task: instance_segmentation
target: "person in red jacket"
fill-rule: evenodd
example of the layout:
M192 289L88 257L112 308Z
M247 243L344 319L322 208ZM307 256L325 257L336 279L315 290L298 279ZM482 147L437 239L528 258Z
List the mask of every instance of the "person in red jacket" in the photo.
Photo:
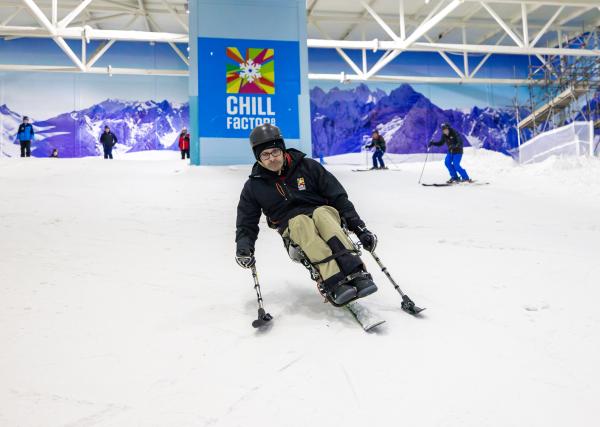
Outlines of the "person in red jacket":
M187 130L188 129L184 127L181 132L179 136L179 148L181 152L181 159L185 159L187 155L188 160L190 157L190 136Z

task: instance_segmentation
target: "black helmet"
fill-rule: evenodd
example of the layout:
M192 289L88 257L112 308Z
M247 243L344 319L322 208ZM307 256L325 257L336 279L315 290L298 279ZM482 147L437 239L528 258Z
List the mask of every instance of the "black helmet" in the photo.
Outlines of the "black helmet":
M258 159L262 151L269 148L274 148L276 147L285 150L285 146L283 138L278 127L275 126L268 123L265 123L254 128L251 133L249 138L251 146L256 158Z
M442 130L446 129L450 129L451 128L449 124L445 122L441 124L441 128Z
M259 145L269 142L277 140L282 140L283 138L278 127L275 126L268 123L263 124L258 126L253 129L249 137L251 145L253 149Z

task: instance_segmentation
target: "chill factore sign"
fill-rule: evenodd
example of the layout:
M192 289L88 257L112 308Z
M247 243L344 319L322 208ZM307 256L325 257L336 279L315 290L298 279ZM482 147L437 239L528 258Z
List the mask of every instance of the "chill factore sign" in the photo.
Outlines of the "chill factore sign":
M270 123L279 127L286 138L295 139L299 138L299 127L298 98L300 91L299 42L203 38L199 38L198 48L199 110L199 137L246 138L254 127L264 123Z

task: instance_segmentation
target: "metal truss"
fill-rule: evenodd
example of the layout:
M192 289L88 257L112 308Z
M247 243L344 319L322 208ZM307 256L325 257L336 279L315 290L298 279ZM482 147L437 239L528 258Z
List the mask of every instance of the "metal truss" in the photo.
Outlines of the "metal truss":
M163 70L159 69L106 67L94 67L95 63L118 41L135 42L166 43L170 45L176 55L189 67L189 59L175 43L189 43L186 9L177 10L166 0L160 0L159 5L163 7L158 9L156 3L150 6L143 0L135 0L136 4L125 1L101 0L85 0L77 1L61 0L61 7L73 7L62 19L58 19L58 0L46 1L44 5L51 7L51 17L46 16L42 9L42 0L21 0L1 6L16 9L0 22L0 35L8 40L16 38L51 38L70 60L73 66L20 65L14 64L0 64L0 71L76 72L115 75L121 74L134 75L188 76L187 69ZM153 16L162 13L174 19L186 33L163 32ZM129 18L123 29L116 30L95 28L91 25L99 26L103 22L117 18ZM9 25L21 12L26 12L38 23L40 27ZM77 55L67 43L68 39L81 40L81 56ZM129 29L139 17L143 18L146 31L138 31ZM102 40L97 49L88 56L87 45L93 40ZM112 13L101 17L92 17L91 12ZM85 14L85 18L80 17Z
M350 12L332 13L315 11L317 0L311 0L307 20L327 38L320 39L310 38L307 42L309 48L335 49L354 73L341 72L336 74L309 74L309 78L317 80L330 80L343 82L356 81L375 81L433 83L471 83L524 85L532 83L530 79L482 78L476 76L490 56L495 54L528 55L535 56L544 64L548 56L599 57L599 48L581 49L563 48L559 41L564 33L582 34L583 28L569 24L570 22L586 13L600 11L597 1L579 0L437 0L427 15L405 15L405 8L410 0L397 0L398 14L379 15L372 7L374 0L368 3L360 1L365 13L358 14ZM384 68L405 51L424 52L437 52L455 73L456 77L383 75ZM345 40L359 25L364 25L374 21L387 36L387 40ZM348 22L354 24L338 39L333 39L321 29L329 22ZM458 29L462 34L460 42L444 43L435 41L427 34L434 31L438 39ZM534 25L529 18L543 6L553 8L554 12L544 23L537 19ZM509 19L503 18L497 11L498 5L511 7L520 6L520 12ZM345 50L362 50L362 68L352 60ZM472 43L467 43L467 29L482 31L489 30ZM469 54L486 54L473 70L469 70ZM376 63L368 67L366 57L368 51L383 53ZM463 54L462 68L449 58L448 54ZM485 18L473 16L485 11ZM544 47L540 42L544 38L547 43ZM600 19L590 27L600 25ZM409 26L415 29L408 33ZM519 24L518 31L513 26ZM399 28L399 33L392 28Z
M329 74L309 73L309 80L370 81L441 83L530 84L530 79L480 77L480 71L493 54L533 55L543 63L555 56L600 56L599 49L572 49L561 46L560 40L570 34L581 34L584 29L573 20L600 11L597 0L426 0L416 12L409 14L404 11L422 0L364 0L359 13L349 11L337 0L307 0L307 17L309 28L316 27L323 38L308 38L308 48L335 49L352 71ZM186 76L189 58L176 44L189 42L186 0L5 0L0 3L0 36L7 40L23 37L51 38L72 62L72 66L15 65L0 63L0 71L31 71ZM183 69L166 70L139 68L95 67L96 62L117 42L131 42L167 43L187 67ZM452 70L453 76L429 76L395 75L384 70L405 51L432 52L440 55ZM348 38L366 25L374 23L384 35L377 38L354 40ZM34 19L37 25L10 25L25 13ZM65 40L81 40L81 56L75 53ZM117 29L104 29L104 24L120 18L124 23ZM375 64L368 64L367 51L382 52ZM88 55L87 46L92 39L102 41L96 50ZM362 54L362 63L356 63L347 50L359 50ZM549 18L540 19L536 14L549 8L553 11ZM347 28L336 36L330 27L348 24ZM450 58L450 54L463 56L461 65ZM58 3L63 11L68 12L59 20ZM375 5L388 11L380 14L373 9ZM471 63L475 54L481 57L475 66ZM390 5L397 9L398 13L389 13ZM511 16L507 16L506 8L512 8ZM592 27L600 25L599 20Z

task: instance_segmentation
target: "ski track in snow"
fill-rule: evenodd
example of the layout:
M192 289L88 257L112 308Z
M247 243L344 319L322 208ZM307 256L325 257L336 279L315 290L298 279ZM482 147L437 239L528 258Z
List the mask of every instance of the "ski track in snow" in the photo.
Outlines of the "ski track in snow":
M497 153L467 149L463 163L473 178L492 183L487 186L421 187L417 182L423 164L418 155L392 157L401 172L351 173L351 169L364 163L364 154L337 156L328 167L342 182L368 227L379 236L378 254L406 293L419 305L428 308L419 319L400 311L400 298L369 255L363 256L380 290L363 301L388 322L373 333L365 334L348 312L324 304L305 268L288 260L280 238L262 219L256 254L265 307L275 318L267 331L250 327L256 315L256 300L250 271L240 269L234 262L235 208L250 166L191 168L173 152L120 154L118 159L0 159L0 426L55 427L190 426L304 426L308 425L383 426L590 426L595 422L600 384L600 314L597 310L600 242L600 159L553 159L523 168ZM439 156L427 163L423 181L444 182L448 177Z

